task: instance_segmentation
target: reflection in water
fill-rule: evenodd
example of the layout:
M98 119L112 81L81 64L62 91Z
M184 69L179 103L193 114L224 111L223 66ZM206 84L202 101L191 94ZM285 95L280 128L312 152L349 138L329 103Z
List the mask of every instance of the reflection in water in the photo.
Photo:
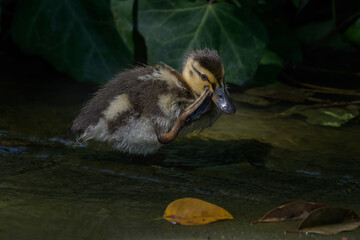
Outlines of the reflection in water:
M321 173L319 172L314 172L306 170L300 169L296 170L297 173L301 173L315 176L317 175L321 175Z
M231 140L227 141L211 140L204 141L198 138L192 138L189 140L179 141L172 145L164 148L159 151L164 156L163 164L166 165L190 169L195 168L215 166L223 165L234 164L246 161L255 166L263 166L264 164L265 157L271 148L269 144L262 143L255 140Z
M18 147L4 146L0 146L0 154L25 154L26 152L26 148L24 147Z
M322 202L351 208L360 213L360 205L357 200L360 196L360 150L359 145L360 127L356 125L335 129L307 125L302 120L289 118L264 118L271 113L271 109L252 108L237 103L238 114L234 116L224 116L211 128L198 135L177 141L164 147L154 155L143 157L121 154L104 145L95 143L77 144L63 137L72 120L91 91L85 92L79 97L79 90L70 84L66 87L58 88L54 85L46 87L46 94L40 93L33 98L19 94L29 87L7 86L0 88L0 190L0 239L200 239L223 239L238 239L238 235L245 239L284 238L282 230L295 227L296 223L285 225L261 225L254 228L248 225L250 221L258 218L267 210L284 203L299 199ZM168 203L180 197L197 197L224 207L234 215L236 219L206 226L184 228L156 220L163 212ZM298 239L299 235L287 235L285 239ZM344 235L350 238L359 233L355 231ZM46 101L51 94L52 100Z

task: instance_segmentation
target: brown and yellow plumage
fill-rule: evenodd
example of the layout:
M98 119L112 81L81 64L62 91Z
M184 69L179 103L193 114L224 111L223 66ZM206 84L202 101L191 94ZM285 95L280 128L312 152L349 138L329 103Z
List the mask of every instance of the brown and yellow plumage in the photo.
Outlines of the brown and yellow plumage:
M232 114L235 110L227 95L224 78L224 70L221 60L216 51L205 49L190 52L185 59L182 75L170 67L164 64L152 66L137 67L119 74L96 93L94 97L87 103L73 123L71 130L78 134L78 138L84 140L95 140L109 143L118 150L135 154L148 154L156 151L164 143L172 142L179 134L182 135L211 126L219 116L222 111Z

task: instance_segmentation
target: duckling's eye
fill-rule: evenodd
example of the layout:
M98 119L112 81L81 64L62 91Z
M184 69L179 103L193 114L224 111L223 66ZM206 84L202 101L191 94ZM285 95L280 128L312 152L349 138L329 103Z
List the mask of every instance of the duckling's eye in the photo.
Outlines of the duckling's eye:
M201 74L201 79L207 81L208 81L208 79L206 75L205 74Z

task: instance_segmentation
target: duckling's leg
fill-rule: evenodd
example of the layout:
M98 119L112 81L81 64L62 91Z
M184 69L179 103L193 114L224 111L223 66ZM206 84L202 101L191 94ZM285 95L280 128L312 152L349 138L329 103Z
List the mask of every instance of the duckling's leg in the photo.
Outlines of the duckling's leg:
M173 141L177 136L179 132L185 124L187 118L199 108L200 106L212 93L211 91L207 89L207 90L202 93L192 104L185 109L183 113L180 114L180 115L169 132L165 133L157 133L157 137L159 142L163 144L169 143Z

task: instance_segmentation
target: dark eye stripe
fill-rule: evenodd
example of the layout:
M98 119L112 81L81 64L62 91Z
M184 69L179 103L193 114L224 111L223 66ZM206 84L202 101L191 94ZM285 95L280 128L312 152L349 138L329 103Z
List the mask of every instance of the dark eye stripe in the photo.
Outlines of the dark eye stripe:
M200 76L202 80L207 81L210 83L209 79L208 78L205 74L203 74L197 70L194 66L193 64L192 67L196 73Z

